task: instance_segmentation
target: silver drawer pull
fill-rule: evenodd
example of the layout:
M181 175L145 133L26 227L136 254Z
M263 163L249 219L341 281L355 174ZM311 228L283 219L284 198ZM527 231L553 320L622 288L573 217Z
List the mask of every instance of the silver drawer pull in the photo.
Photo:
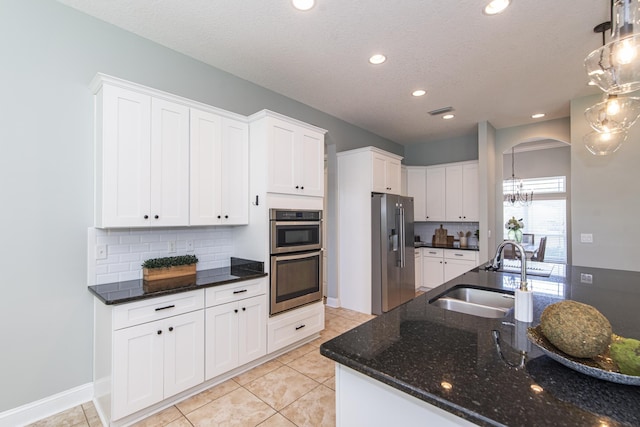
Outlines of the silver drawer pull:
M168 306L157 308L155 308L155 311L159 311L167 309L173 308L176 306L174 305L170 305Z
M465 255L462 254L459 254L457 253L453 255L457 256L461 257Z
M299 330L305 327L306 326L304 323L303 325L298 326L294 329L296 330Z
M438 253L436 252L430 251L429 254L434 254L434 255Z
M244 290L233 291L233 294L238 294L242 293L247 292L247 289L242 289Z

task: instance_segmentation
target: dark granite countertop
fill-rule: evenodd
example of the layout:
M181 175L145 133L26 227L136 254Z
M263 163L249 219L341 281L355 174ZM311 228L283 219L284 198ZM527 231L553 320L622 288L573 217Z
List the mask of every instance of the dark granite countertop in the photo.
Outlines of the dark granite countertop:
M108 305L113 305L184 292L241 281L267 276L264 270L264 264L261 262L231 257L231 266L221 268L198 271L196 273L196 284L169 290L159 291L148 293L143 290L143 279L90 286L88 288L90 292L104 303Z
M466 247L455 247L451 245L438 245L430 243L424 242L414 242L415 249L416 248L424 247L427 248L434 248L451 249L460 250L479 251L479 247L476 245L470 245Z
M526 339L526 327L531 324L514 321L512 312L502 319L487 319L445 310L428 303L455 285L467 284L513 291L518 275L475 269L323 344L320 351L324 356L399 390L479 425L507 426L640 426L640 387L616 384L581 374L550 359ZM541 313L547 305L566 298L596 306L610 321L616 334L640 340L640 322L638 312L640 305L640 273L614 270L566 266L547 278L529 277L534 293L534 320L531 325L537 325ZM518 368L507 365L520 361L519 349L527 352L525 366ZM493 335L495 329L500 335L502 358L498 353ZM440 386L444 380L454 386L447 391Z

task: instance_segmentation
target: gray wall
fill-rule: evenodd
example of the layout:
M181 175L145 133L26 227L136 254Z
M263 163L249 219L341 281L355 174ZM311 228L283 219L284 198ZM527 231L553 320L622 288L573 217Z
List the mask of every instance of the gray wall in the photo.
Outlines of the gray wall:
M408 166L425 166L464 161L473 160L478 160L478 137L477 133L473 135L430 142L413 144L405 146L403 163Z
M371 145L399 154L403 154L403 147L297 102L213 68L50 0L0 0L0 50L3 54L3 65L0 69L2 92L0 139L3 151L0 161L0 198L3 202L0 219L3 228L1 249L3 296L0 300L0 311L3 316L3 349L0 353L0 412L91 382L92 378L92 298L87 290L87 228L93 224L93 98L87 86L97 71L106 73L245 115L267 108L328 129L327 142L338 151Z
M594 156L587 151L582 140L584 136L591 130L584 117L584 110L602 100L600 95L576 99L571 102L571 159L572 181L572 229L573 264L577 265L640 271L640 264L637 257L640 237L640 228L637 223L640 210L640 200L637 187L640 180L640 169L638 165L640 157L640 125L636 124L630 131L628 139L617 152L610 156L600 157ZM580 233L593 233L593 243L589 244L580 242Z
M566 147L562 147L521 152L514 153L515 161L515 173L517 177L524 178L559 176L563 175L568 177L567 185L570 185L571 161L571 148L568 144ZM508 152L503 154L503 170L502 177L505 179L511 176L511 152L509 149Z

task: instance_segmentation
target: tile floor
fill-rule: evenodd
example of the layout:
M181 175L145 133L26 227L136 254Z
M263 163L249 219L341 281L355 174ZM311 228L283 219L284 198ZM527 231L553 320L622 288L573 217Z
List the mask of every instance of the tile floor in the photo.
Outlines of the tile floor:
M137 427L166 426L170 427L213 426L308 427L335 426L334 362L320 355L319 346L326 341L372 318L368 315L340 308L325 307L325 329L319 338L255 368L166 409L136 424ZM92 401L34 423L30 427L68 426L79 427L93 427L102 426Z

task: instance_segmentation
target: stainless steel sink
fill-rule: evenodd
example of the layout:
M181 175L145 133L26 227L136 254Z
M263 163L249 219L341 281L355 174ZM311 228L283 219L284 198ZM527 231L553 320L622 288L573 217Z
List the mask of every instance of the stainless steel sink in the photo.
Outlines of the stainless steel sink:
M430 301L431 304L444 309L487 318L501 318L507 315L514 305L514 296L510 293L498 290L481 289L463 286L459 286L453 288L436 298Z

